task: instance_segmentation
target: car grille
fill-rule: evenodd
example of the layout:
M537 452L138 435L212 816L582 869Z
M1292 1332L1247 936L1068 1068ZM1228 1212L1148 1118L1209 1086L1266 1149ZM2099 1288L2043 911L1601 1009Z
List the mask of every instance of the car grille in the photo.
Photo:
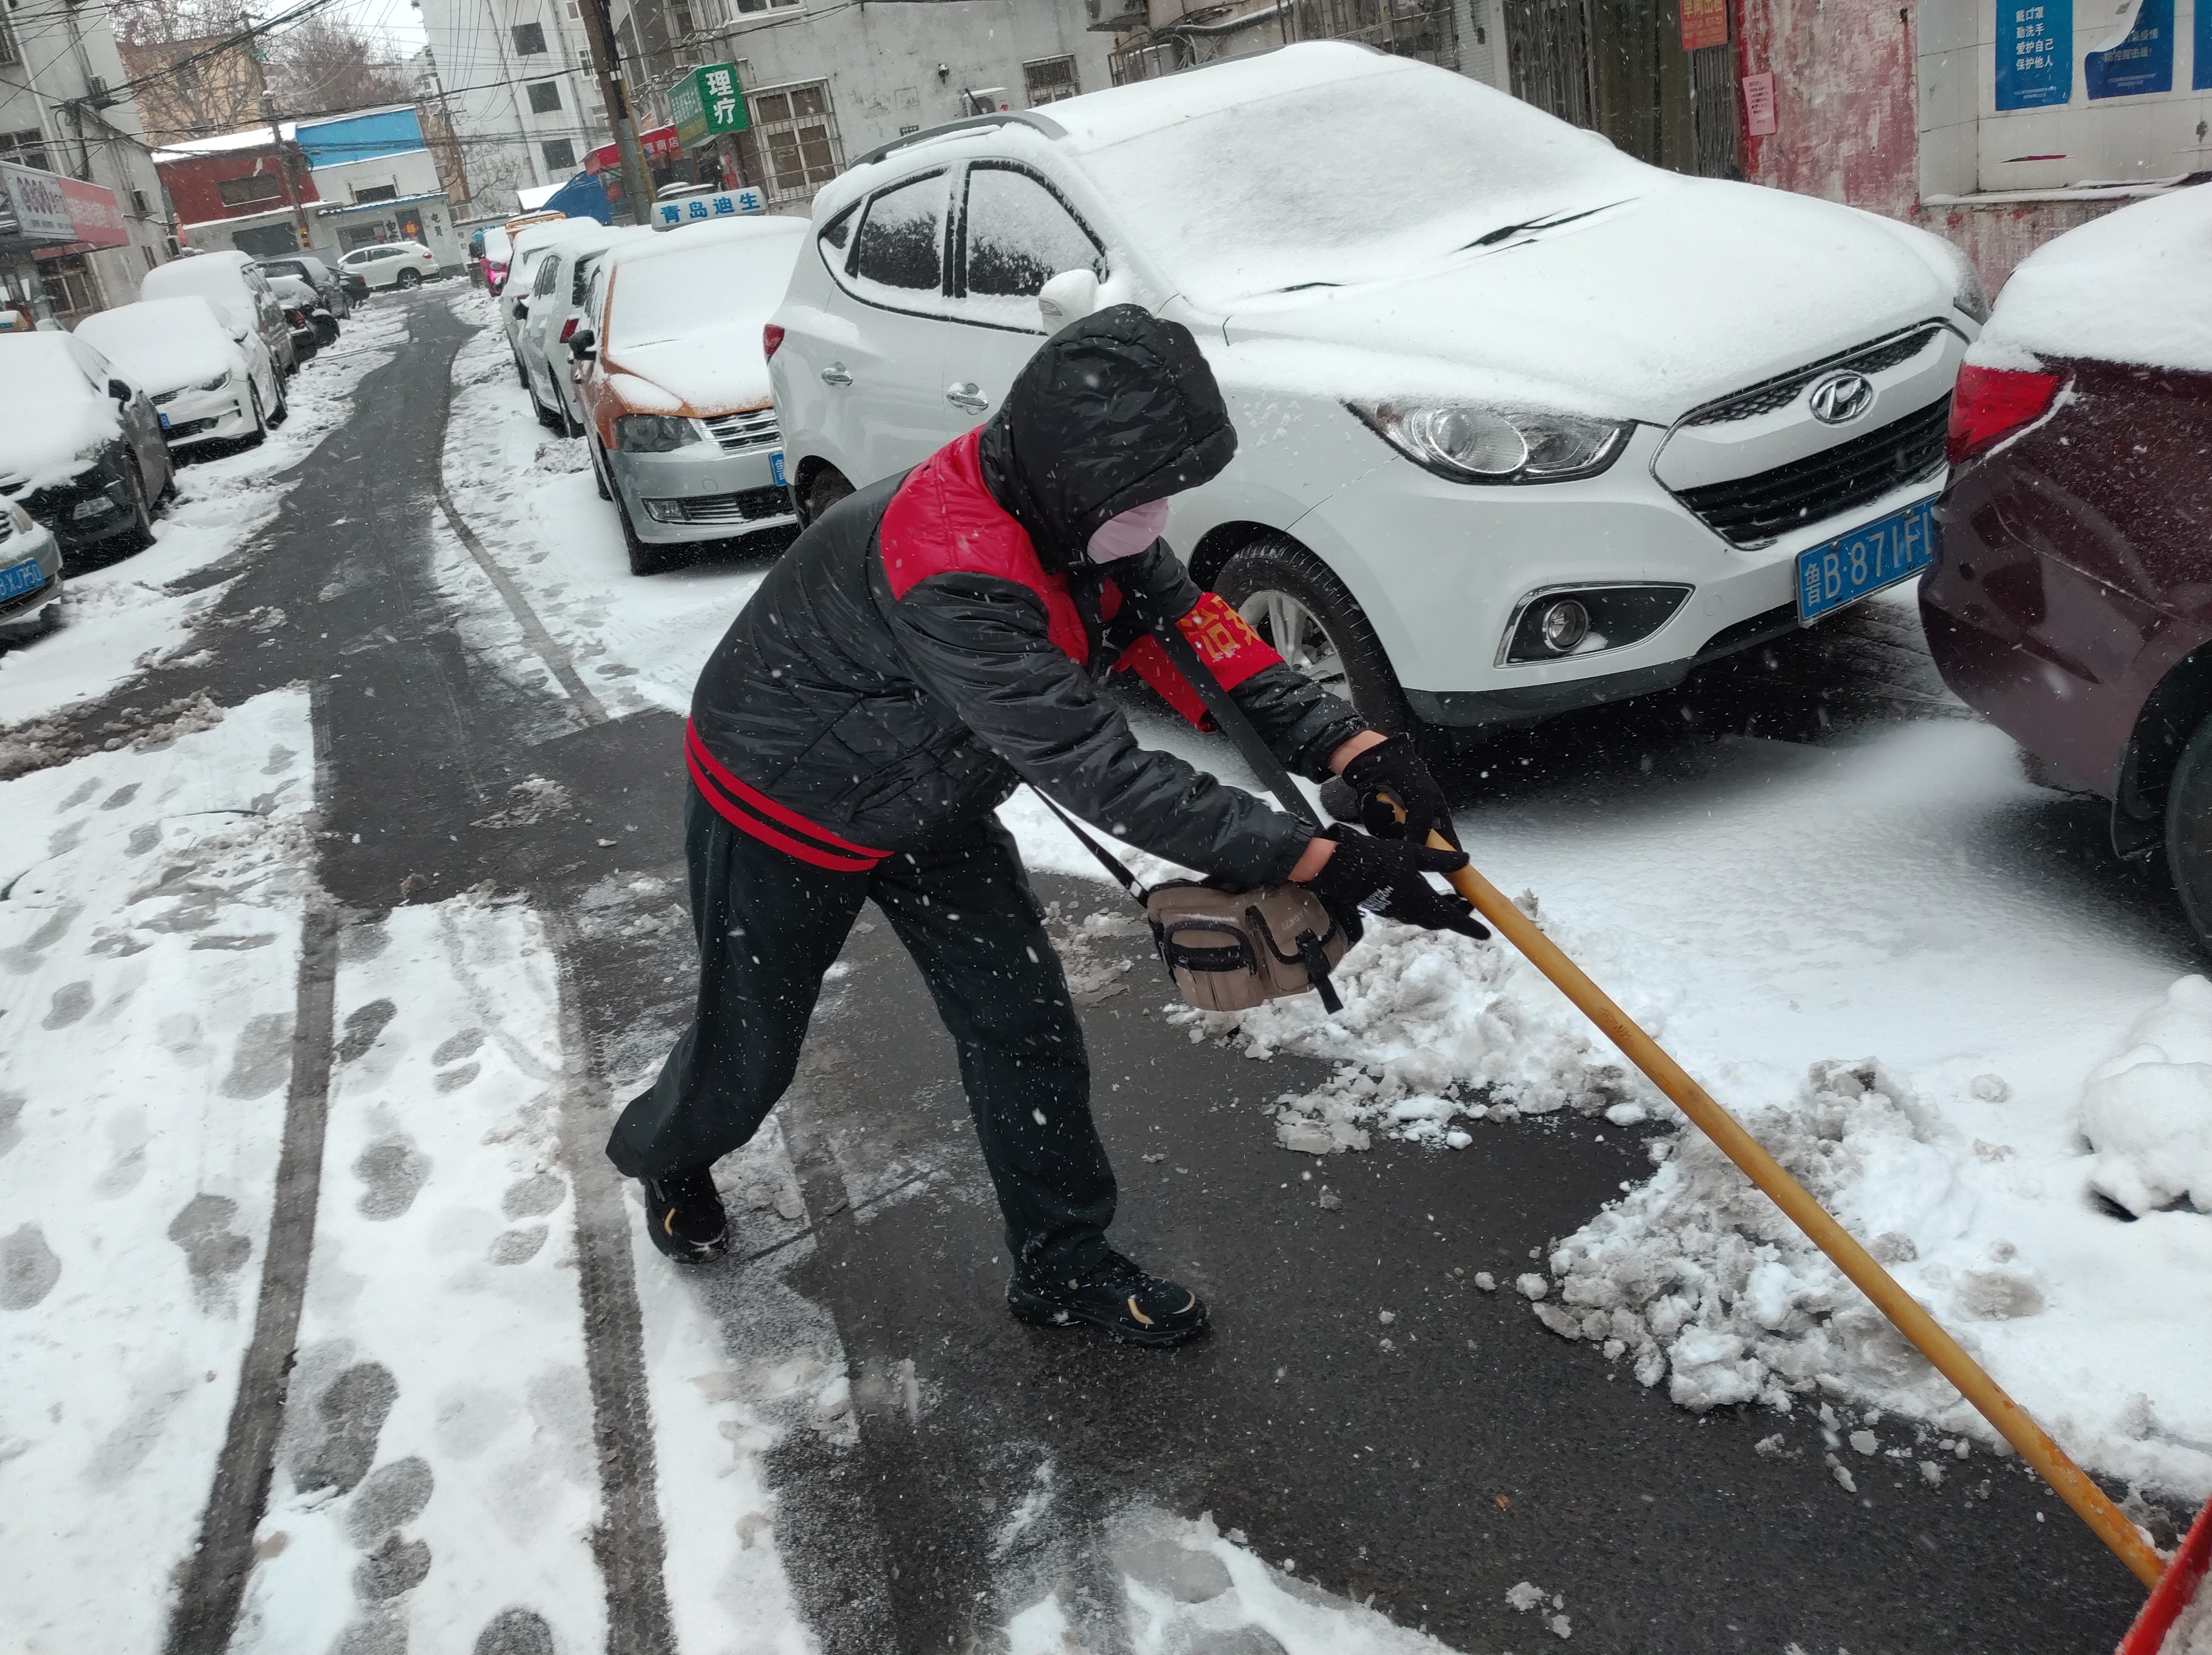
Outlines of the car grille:
M774 408L767 408L708 418L703 422L725 452L738 453L775 447L780 441L780 429Z
M1898 365L1917 355L1942 327L1931 322L1887 339L1858 347L1753 386L1693 411L1681 423L1691 427L1729 423L1778 411L1795 401L1812 380L1838 369L1871 374Z
M653 502L653 514L658 520L699 524L729 524L787 515L792 510L787 492L781 487L769 487L720 495L696 496Z
M1739 546L1762 546L1785 532L1863 505L1907 482L1934 474L1944 464L1949 399L1948 396L1894 423L1814 455L1750 477L1675 491L1677 498L1724 538Z
M212 429L220 423L220 416L172 423L163 434L171 441L185 439Z

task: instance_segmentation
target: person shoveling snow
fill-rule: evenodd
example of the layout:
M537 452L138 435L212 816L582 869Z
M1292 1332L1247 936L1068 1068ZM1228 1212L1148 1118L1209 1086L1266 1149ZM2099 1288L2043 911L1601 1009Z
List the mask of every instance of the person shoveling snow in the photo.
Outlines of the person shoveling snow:
M874 899L922 970L952 1035L1014 1261L1007 1304L1025 1321L1095 1324L1135 1343L1171 1345L1203 1329L1207 1311L1194 1292L1149 1275L1108 1245L1115 1183L1092 1120L1082 1032L1013 841L992 814L1023 780L1151 853L1243 888L1303 883L1348 936L1364 912L1481 936L1465 901L1437 891L1423 875L1465 867L1462 853L1419 843L1428 828L1449 829L1443 794L1408 745L1370 729L1352 708L1293 671L1218 596L1200 592L1160 535L1167 496L1215 477L1235 453L1237 437L1210 370L1187 330L1125 305L1075 322L1037 350L991 420L907 474L865 489L810 526L757 590L702 673L687 733L687 852L702 964L694 1022L649 1088L619 1118L607 1151L623 1173L642 1179L653 1244L679 1261L713 1258L729 1244L711 1165L749 1141L790 1081L822 980L865 901ZM1170 654L1187 642L1279 761L1317 781L1341 774L1379 825L1383 794L1407 806L1417 831L1389 838L1312 828L1168 754L1142 749L1098 682L1110 668L1135 670L1197 723L1203 703Z

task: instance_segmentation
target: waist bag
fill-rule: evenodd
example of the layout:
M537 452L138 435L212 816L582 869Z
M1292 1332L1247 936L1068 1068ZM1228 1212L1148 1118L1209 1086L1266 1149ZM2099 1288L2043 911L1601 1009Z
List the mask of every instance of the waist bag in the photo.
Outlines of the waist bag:
M1342 1008L1329 975L1352 940L1307 887L1291 882L1243 888L1219 880L1171 880L1146 888L1123 863L1049 798L1037 794L1145 911L1158 952L1182 999L1196 1008L1216 1011L1238 1010L1312 989L1331 1014ZM1150 628L1224 731L1289 813L1319 831L1321 824L1304 794L1176 624L1154 616Z

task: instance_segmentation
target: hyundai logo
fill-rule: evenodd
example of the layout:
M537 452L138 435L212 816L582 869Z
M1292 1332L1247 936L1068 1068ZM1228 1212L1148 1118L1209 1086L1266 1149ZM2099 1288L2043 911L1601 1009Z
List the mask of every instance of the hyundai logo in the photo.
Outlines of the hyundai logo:
M1813 385L1808 399L1814 418L1829 425L1839 425L1858 418L1872 406L1875 389L1866 376L1855 371L1842 371L1822 379Z

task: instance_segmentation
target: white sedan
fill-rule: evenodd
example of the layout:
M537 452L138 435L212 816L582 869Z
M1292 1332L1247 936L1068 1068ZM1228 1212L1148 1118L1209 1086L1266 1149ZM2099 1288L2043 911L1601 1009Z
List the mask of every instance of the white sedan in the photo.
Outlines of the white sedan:
M206 298L193 296L139 301L88 316L75 332L143 387L159 415L166 440L173 452L234 439L260 441L271 424L281 423L288 411L281 376L258 335L228 326Z
M343 254L339 261L341 271L360 276L372 289L386 288L410 289L440 274L436 253L423 245L406 240L372 244Z
M787 469L803 511L903 468L989 416L1043 336L1096 307L1132 301L1191 328L1229 397L1242 447L1221 477L1174 500L1169 539L1294 663L1350 695L1371 721L1443 745L1678 682L1692 666L1798 627L1925 563L1929 505L1942 483L1947 405L1956 368L1986 308L1971 265L1942 239L1810 197L1666 173L1474 80L1349 45L1316 42L902 139L863 158L817 196L808 246L769 333Z

